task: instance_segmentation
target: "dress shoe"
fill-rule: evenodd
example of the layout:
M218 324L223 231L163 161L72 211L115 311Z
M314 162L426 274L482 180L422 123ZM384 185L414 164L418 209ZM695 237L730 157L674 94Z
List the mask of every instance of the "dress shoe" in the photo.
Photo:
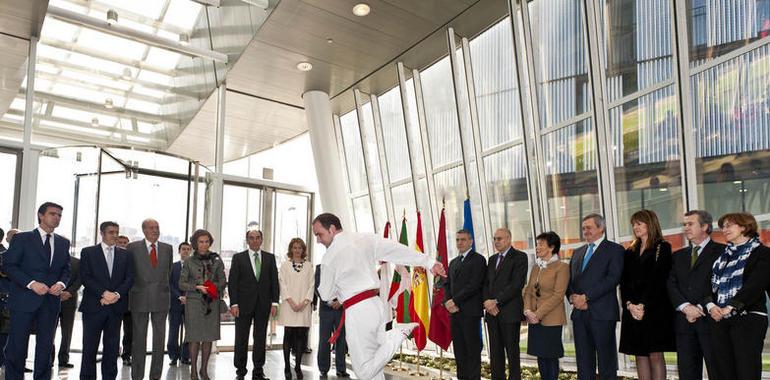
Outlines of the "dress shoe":
M312 349L309 347L305 347L304 353L308 353L306 354L312 353Z
M264 373L259 373L261 374L253 374L252 376L252 380L270 380L270 379L265 377Z
M176 360L171 360L170 362L170 366L177 366L177 360L175 359Z
M339 378L349 378L350 376L351 375L346 372L337 372L336 375Z
M292 373L291 369L288 369L288 368L284 370L285 379L289 380L292 379Z
M34 370L25 367L24 369L24 373L32 373L33 371Z
M320 372L320 377L322 378L326 378L328 377L328 373L326 372Z
M69 363L60 363L57 365L61 368L74 368L74 365Z
M192 362L188 359L183 359L179 362L183 365L190 365L191 363Z
M301 369L299 368L295 368L295 371L297 379L303 379L303 373Z
M123 365L126 366L131 366L131 360L129 359L123 359Z

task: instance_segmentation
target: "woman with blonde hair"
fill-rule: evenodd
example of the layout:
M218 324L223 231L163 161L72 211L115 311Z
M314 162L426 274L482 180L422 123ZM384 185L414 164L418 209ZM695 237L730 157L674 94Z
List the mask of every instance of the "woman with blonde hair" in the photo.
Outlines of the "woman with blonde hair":
M667 281L672 264L672 246L664 240L657 215L651 210L640 210L632 215L630 220L635 238L625 252L624 268L620 283L621 298L623 310L619 351L626 354L636 356L636 365L639 378L662 380L666 379L666 365L663 353L675 351L674 331L673 327L674 311L667 290Z
M295 238L290 241L287 254L289 259L282 264L279 270L280 298L281 300L278 323L284 327L283 351L285 368L284 372L286 379L291 379L290 353L294 350L295 362L294 370L298 379L304 378L301 368L302 356L307 345L308 333L311 322L312 307L310 306L314 292L314 269L311 263L307 262L307 248L305 242L299 238Z

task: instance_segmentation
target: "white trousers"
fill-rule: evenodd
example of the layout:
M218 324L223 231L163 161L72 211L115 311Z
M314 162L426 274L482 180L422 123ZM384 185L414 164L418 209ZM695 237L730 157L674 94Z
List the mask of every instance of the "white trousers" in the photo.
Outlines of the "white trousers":
M345 322L346 340L351 358L353 370L361 380L385 380L383 369L399 349L402 343L406 338L400 330L396 329L385 331L386 317L386 308L380 297L372 297L356 304L345 311Z

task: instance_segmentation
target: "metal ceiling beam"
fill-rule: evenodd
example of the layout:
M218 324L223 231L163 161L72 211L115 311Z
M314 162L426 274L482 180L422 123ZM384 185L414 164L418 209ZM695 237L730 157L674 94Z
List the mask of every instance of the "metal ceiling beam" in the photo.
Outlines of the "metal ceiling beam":
M139 13L136 13L129 10L118 8L112 5L99 1L91 0L68 0L68 1L82 6L95 11L106 13L112 9L116 10L119 14L120 18L128 20L155 28L161 30L177 34L190 33L192 32L171 24L164 23L156 19L148 17Z
M105 136L93 134L89 134L86 132L81 133L75 130L63 129L47 126L40 126L34 130L35 135L40 135L58 138L65 138L80 141L91 144L96 140L100 140L114 144L116 139ZM124 136L131 136L151 140L147 143L137 142L131 142L134 144L155 147L165 144L165 140L150 136L137 134L127 130L121 130L115 132L120 133ZM21 130L22 127L18 124L5 120L0 119L0 124L4 129L17 130ZM66 123L74 126L81 127L80 122L76 122L66 121ZM95 129L90 126L82 128ZM106 126L103 130L107 131Z
M154 140L165 143L164 139L157 137L162 133L156 132L149 134L145 134L117 127L100 124L96 127L87 122L49 115L43 115L37 114L33 116L37 121L42 120L71 125L80 128L92 129L98 131L113 133L119 133L124 135ZM18 110L9 110L7 114L18 116L23 116L23 112ZM102 137L102 134L94 134L91 136ZM53 128L49 126L48 129Z
M75 53L86 55L95 58L124 65L135 70L145 70L164 75L174 77L179 74L175 70L169 70L149 64L140 60L135 60L119 56L105 52L81 46L71 43L62 42L48 38L42 38L40 44Z
M46 100L75 109L82 110L88 112L96 112L97 109L101 113L118 117L135 118L138 120L154 124L164 122L166 123L177 124L176 119L166 118L159 115L117 107L110 109L105 108L103 104L76 99L66 97L36 90L34 94L35 101L42 100ZM19 92L20 95L23 95L27 88L22 87Z
M36 74L37 78L47 80L56 83L61 83L99 92L112 96L138 100L154 103L162 105L168 104L165 98L164 99L160 99L150 96L131 92L131 90L124 90L119 88L106 86L74 79L60 75L43 72L38 71Z
M190 0L192 1L199 4L206 6L209 6L220 7L220 0Z
M193 57L204 58L210 59L222 63L228 64L228 56L218 52L199 48L163 38L153 34L140 31L123 26L118 23L110 25L106 20L98 19L54 6L49 6L47 15L68 23L75 24L119 37L125 38L159 48Z

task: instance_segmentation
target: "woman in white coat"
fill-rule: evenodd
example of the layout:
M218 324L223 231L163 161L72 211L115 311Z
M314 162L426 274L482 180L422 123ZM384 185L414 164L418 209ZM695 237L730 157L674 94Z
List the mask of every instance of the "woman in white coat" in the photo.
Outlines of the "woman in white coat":
M294 350L295 362L295 372L298 379L302 379L301 363L302 355L307 344L308 332L311 325L311 303L314 292L314 270L312 263L306 262L307 256L307 248L305 242L299 238L295 238L290 241L287 255L289 259L282 264L279 271L279 278L281 301L278 323L284 327L283 347L286 379L291 379L290 352Z

